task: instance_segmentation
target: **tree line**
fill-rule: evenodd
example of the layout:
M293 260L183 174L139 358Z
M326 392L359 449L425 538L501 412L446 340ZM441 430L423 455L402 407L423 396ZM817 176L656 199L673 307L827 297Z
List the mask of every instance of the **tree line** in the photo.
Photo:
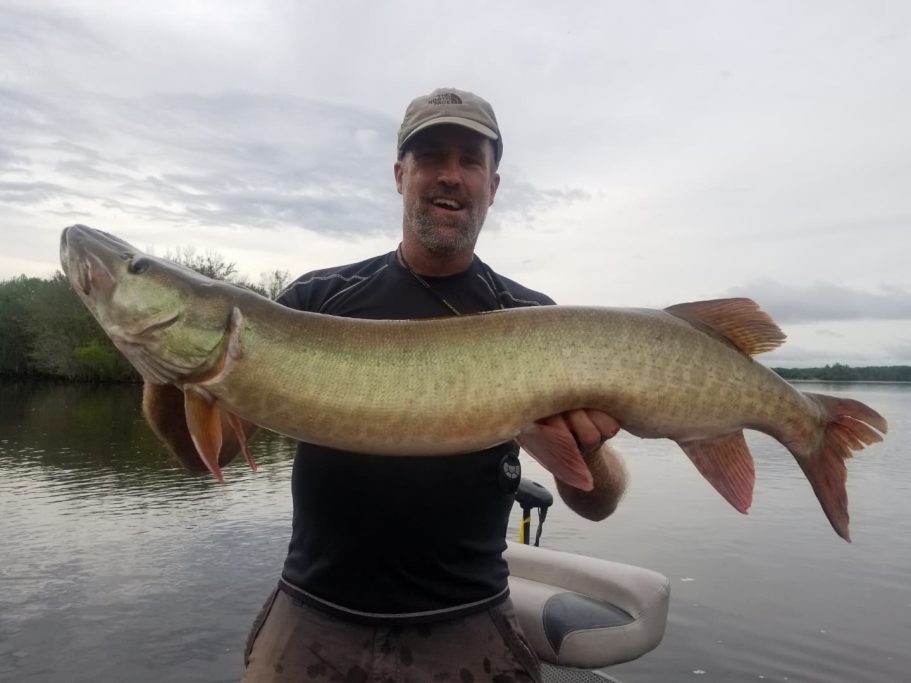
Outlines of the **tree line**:
M869 366L855 367L837 363L823 367L803 368L772 368L783 378L789 380L846 381L906 382L911 382L911 366L900 365L894 366Z
M0 376L27 378L57 378L69 380L107 382L139 381L139 375L116 348L79 299L66 277L60 271L49 278L20 276L0 282ZM245 286L264 296L275 298L290 280L289 272L277 270L261 274L258 283L252 283L238 273L236 265L214 252L198 255L190 248L167 253L165 258L189 267L206 276Z

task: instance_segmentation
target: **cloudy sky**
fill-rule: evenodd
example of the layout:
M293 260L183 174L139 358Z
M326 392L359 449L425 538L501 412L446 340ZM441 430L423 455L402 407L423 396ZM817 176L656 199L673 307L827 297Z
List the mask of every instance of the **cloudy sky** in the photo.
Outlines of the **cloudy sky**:
M476 91L494 103L506 143L501 187L479 245L479 254L495 269L568 304L663 307L683 300L750 295L780 322L790 341L763 360L779 365L911 363L911 3L869 0L529 2L337 2L198 0L44 2L0 0L0 278L53 273L60 229L77 222L101 228L159 255L179 247L218 251L254 281L265 270L303 271L357 260L393 249L400 233L400 203L392 177L396 131L408 100L442 85Z

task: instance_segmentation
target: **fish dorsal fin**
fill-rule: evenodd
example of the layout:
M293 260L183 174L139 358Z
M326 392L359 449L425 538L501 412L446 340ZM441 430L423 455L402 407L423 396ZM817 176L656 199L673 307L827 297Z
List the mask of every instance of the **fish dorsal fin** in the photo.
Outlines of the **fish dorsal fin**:
M751 356L777 349L787 337L768 314L761 310L755 302L747 298L729 298L685 303L669 306L665 311L688 322L706 327L728 341L744 353Z

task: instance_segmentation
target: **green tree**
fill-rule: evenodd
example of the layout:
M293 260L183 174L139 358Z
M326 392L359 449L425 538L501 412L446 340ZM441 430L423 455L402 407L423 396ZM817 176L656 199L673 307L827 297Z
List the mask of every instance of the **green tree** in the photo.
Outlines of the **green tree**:
M51 279L41 281L28 299L25 326L30 342L30 357L33 369L39 373L71 379L96 380L122 380L135 379L137 375L123 358L80 300L63 274L58 272ZM103 348L114 360L106 364L100 360Z
M40 286L41 279L22 276L0 282L0 375L24 375L30 373L29 336L25 327L28 301L36 288Z
M74 349L74 357L81 375L85 377L102 381L117 381L132 377L133 373L124 367L124 359L113 345L97 339L91 339L84 345Z
M823 367L801 368L772 368L775 372L785 379L792 380L846 381L906 382L911 382L911 366L871 366L853 367L837 363Z

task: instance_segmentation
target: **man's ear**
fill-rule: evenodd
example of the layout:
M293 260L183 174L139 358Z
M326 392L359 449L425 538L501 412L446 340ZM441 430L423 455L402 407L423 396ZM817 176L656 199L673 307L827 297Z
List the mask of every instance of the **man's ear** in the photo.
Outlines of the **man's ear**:
M495 197L500 181L500 177L498 173L494 173L491 178L491 185L490 198L489 205L493 205Z
M396 189L400 195L403 191L402 184L403 170L401 161L396 161L394 165L394 173L396 185Z

